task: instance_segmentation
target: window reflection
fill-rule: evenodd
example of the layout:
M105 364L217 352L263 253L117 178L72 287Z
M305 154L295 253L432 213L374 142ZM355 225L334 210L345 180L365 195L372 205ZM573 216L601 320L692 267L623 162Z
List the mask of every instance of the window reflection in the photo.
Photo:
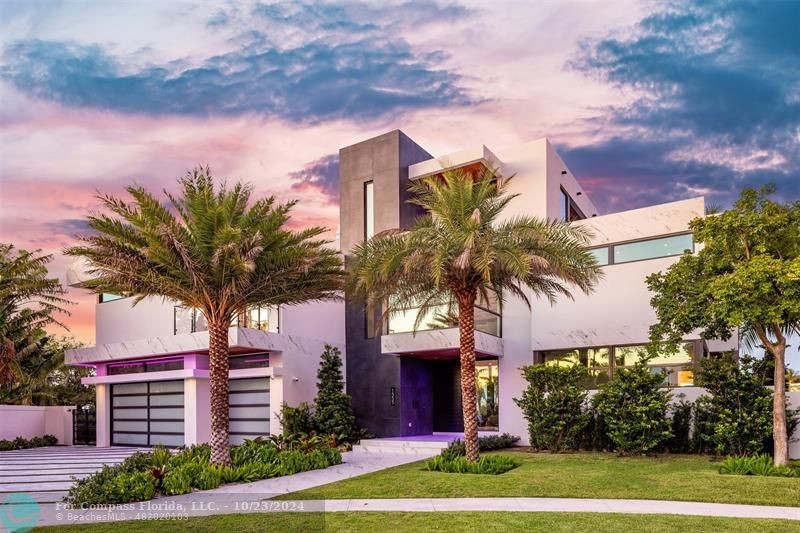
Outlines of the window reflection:
M608 382L610 375L610 347L599 347L595 348L587 348L568 350L543 352L543 361L545 365L556 366L572 366L579 365L585 368L587 373L586 385L590 387L596 387L601 384Z

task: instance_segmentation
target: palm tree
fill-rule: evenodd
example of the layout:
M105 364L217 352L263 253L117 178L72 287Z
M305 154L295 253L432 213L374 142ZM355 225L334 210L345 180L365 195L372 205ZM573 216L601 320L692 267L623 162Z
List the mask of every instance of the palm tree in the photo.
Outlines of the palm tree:
M46 348L48 341L45 328L52 325L66 327L56 316L60 314L70 315L66 308L71 302L64 298L65 292L58 279L48 277L47 265L52 259L52 255L42 255L39 251L15 250L14 245L0 243L0 396L7 401L32 401L30 394L22 392L22 382L32 380L26 364L34 360L47 361L50 353Z
M368 306L382 306L384 317L418 308L416 329L425 317L445 306L450 310L457 310L460 342L461 385L466 453L467 459L474 462L478 457L475 375L474 309L477 298L487 302L494 296L501 303L506 296L517 297L530 307L530 297L534 295L546 298L552 304L560 296L571 298L570 286L589 293L601 274L594 259L585 249L589 236L587 230L562 223L521 216L498 220L504 209L517 195L508 193L508 179L497 179L495 173L488 170L475 175L458 169L410 183L411 203L422 207L427 213L418 218L411 229L385 231L356 246L349 267L348 289L351 294L366 301Z
M133 295L135 304L148 296L161 296L201 311L208 322L211 402L211 461L216 464L230 464L228 391L229 361L228 330L234 317L244 313L247 307L293 304L337 297L343 274L339 254L320 237L327 229L319 226L296 232L285 227L295 202L280 204L271 196L251 202L252 186L238 183L229 188L223 183L217 187L208 167L195 169L179 180L181 195L175 196L165 191L168 206L140 186L127 187L127 191L134 200L130 203L105 194L97 197L111 213L88 217L89 224L96 234L81 237L83 244L66 250L67 254L87 258L91 279L81 285L97 292L123 293Z

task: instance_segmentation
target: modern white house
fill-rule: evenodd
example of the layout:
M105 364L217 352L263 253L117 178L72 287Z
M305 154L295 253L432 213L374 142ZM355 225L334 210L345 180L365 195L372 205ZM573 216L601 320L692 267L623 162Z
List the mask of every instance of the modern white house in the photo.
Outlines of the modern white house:
M589 388L613 378L615 369L635 363L655 316L644 280L649 274L664 270L696 246L688 225L693 218L704 216L705 205L702 197L609 214L601 214L546 138L511 147L481 146L435 157L398 130L340 149L340 248L345 255L357 243L383 230L410 226L420 209L407 203L409 181L436 174L448 168L490 167L511 180L510 191L518 194L503 216L522 214L586 225L593 233L591 246L605 275L592 294L575 293L574 300L562 299L554 306L534 298L532 310L514 297L504 302L480 302L476 309L476 337L479 423L481 432L509 432L527 441L527 425L514 401L526 386L519 368L533 363L586 366ZM392 317L378 328L381 312L347 298L342 302L317 303L277 309L254 309L231 330L231 442L280 431L275 414L282 402L292 405L315 398L315 372L325 342L340 347L345 361L347 386L359 424L378 437L406 437L463 431L459 377L458 329L426 319L421 329L413 332L414 312ZM209 436L208 341L201 315L167 301L148 299L133 308L128 299L101 296L97 308L97 346L68 351L67 363L95 366L97 375L84 381L97 386L97 445L181 445L207 441ZM738 348L736 340L708 342L688 335L679 354L651 361L652 368L668 370L666 384L692 400L703 391L693 384L693 371L701 358Z

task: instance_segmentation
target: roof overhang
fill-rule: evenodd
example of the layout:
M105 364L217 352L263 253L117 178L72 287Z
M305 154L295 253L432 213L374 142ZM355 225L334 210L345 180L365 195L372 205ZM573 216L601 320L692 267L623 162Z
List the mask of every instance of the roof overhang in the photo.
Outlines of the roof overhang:
M71 365L94 364L179 354L208 353L209 344L208 331L188 334L183 334L105 344L97 346L66 350L65 355L65 363ZM313 353L318 352L321 341L247 328L231 327L228 336L230 354L264 351L272 353L290 353L294 352Z
M440 329L384 335L381 338L381 353L386 354L413 356L423 358L452 358L453 354L458 354L460 346L459 328ZM502 338L487 334L479 331L475 331L475 349L477 357L499 357L503 356L504 351Z
M464 150L438 158L420 162L409 166L409 179L418 179L438 174L448 170L453 170L466 167L473 167L482 166L487 169L494 171L498 177L507 177L503 164L485 145Z

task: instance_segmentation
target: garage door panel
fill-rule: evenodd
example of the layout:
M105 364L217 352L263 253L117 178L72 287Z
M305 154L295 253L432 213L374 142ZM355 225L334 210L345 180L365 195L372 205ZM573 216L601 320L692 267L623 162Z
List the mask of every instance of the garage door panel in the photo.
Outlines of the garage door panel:
M236 445L243 443L247 439L263 438L269 436L270 418L269 393L269 378L264 378L232 379L229 384L229 393L230 443Z
M124 384L117 384L113 386L115 395L126 394L147 394L147 383L126 383Z
M150 407L150 419L160 419L177 420L177 419L184 420L184 408L154 408Z
M136 396L115 396L113 399L113 406L116 407L147 406L147 395L138 395Z
M148 436L146 433L142 434L136 434L120 433L114 432L113 436L113 440L115 445L147 445Z
M179 435L155 434L151 433L150 438L150 445L178 446L184 446L184 438L183 434Z
M184 444L184 408L183 381L168 381L164 382L148 382L112 385L112 443L116 445L132 445L143 446L160 444L170 446L180 446Z
M178 406L183 407L184 401L183 394L161 394L157 395L150 395L150 406Z
M142 419L146 420L148 416L146 408L136 408L132 409L113 409L113 415L115 419Z
M116 420L114 423L114 427L115 431L124 432L128 431L135 432L146 432L148 429L148 424L146 420L138 421L130 421Z
M230 381L229 386L229 391L253 391L251 390L262 391L269 391L269 378L253 378L249 379L235 379Z

